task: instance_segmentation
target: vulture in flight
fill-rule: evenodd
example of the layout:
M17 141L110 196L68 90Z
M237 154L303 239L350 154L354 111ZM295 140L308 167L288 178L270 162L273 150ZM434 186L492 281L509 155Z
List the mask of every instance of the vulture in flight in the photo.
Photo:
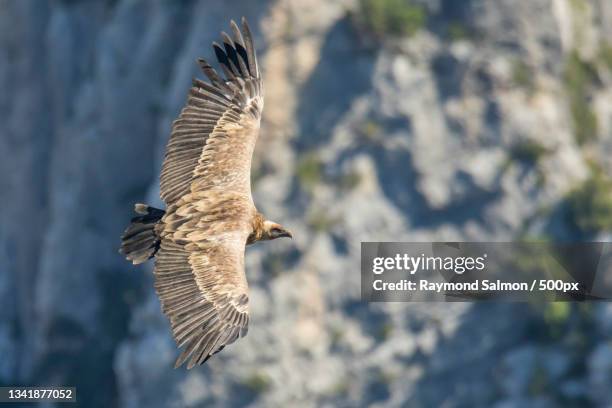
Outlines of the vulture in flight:
M210 82L194 79L186 104L172 126L171 135L167 144L160 180L160 195L166 206L166 211L141 204L135 204L136 215L122 236L120 252L136 265L155 257L155 286L163 311L169 319L176 345L183 350L175 363L176 368L188 361L187 369L206 362L211 356L247 333L249 318L249 297L244 265L245 246L260 241L293 236L284 227L267 219L257 211L252 198L250 180L251 160L258 134L263 106L263 88L251 32L244 17L241 30L235 22L231 22L232 36L221 32L223 46L213 42L213 48L224 75L220 76L203 58L197 61Z

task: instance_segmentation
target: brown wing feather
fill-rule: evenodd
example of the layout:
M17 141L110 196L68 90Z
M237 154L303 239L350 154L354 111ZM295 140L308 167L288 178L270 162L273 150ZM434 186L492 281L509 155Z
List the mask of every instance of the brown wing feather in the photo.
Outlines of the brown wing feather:
M243 37L233 21L234 39L223 33L224 48L216 44L213 48L227 78L221 78L213 68L203 59L199 60L202 70L210 80L209 84L195 78L186 103L179 117L173 124L170 138L167 147L160 180L160 196L169 207L188 192L215 187L236 189L250 194L250 175L251 157L258 134L260 117L263 106L262 82L257 65L252 39L247 23L243 20Z
M244 243L246 239L239 233L225 234L221 242L212 241L200 244L197 251L187 251L185 247L167 239L162 241L160 250L156 258L155 279L155 286L161 301L163 311L170 319L173 335L178 347L184 349L176 361L175 368L188 361L187 369L205 362L211 356L247 333L249 320L248 309L248 289L244 271Z

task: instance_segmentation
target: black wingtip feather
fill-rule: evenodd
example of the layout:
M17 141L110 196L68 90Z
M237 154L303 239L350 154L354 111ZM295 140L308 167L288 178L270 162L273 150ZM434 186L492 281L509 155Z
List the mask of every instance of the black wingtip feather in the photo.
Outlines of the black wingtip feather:
M225 52L217 42L213 42L213 48L216 56L225 74L228 81L233 81L236 77L237 73L233 71L228 57Z
M215 52L215 54L219 62L229 67L229 61L228 57L225 52L217 42L213 42L213 48Z
M232 70L243 78L247 72L243 72L241 68L236 49L234 47L234 43L230 37L224 32L221 33L223 39L223 43L226 54L231 64Z
M229 21L233 32L233 39L226 32L220 32L223 39L223 48L218 42L213 42L213 49L218 60L225 75L225 79L221 78L207 61L202 58L198 58L197 61L202 70L214 85L223 88L226 92L229 86L228 82L232 82L244 80L248 78L259 78L259 73L252 37L248 23L244 15L241 19L242 29L240 29L237 23L233 20Z
M240 44L239 43L235 43L235 49L237 53L240 57L243 63L248 71L249 76L254 76L254 75L250 66L248 62L248 58L246 49Z

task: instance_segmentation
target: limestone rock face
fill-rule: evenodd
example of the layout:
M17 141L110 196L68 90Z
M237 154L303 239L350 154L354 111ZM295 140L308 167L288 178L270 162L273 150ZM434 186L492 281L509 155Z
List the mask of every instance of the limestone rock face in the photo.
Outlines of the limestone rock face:
M350 406L374 404L385 406L557 406L560 402L603 404L609 400L609 307L569 308L568 322L525 305L437 304L367 304L360 301L359 259L361 241L510 240L527 235L583 239L567 221L566 195L589 176L594 161L608 174L612 168L612 3L605 0L524 0L413 1L426 9L427 23L412 36L374 41L353 23L358 1L174 1L152 0L62 1L6 0L0 3L0 284L0 384L75 384L85 406ZM210 43L244 14L254 30L266 89L266 107L253 170L254 198L259 210L292 229L295 240L254 245L247 251L246 264L251 290L251 324L249 335L193 371L171 369L177 354L152 286L151 265L134 268L117 253L119 238L137 201L159 206L158 176L171 123L183 105L198 56L214 59ZM573 111L577 91L598 121L590 141L581 144ZM567 84L572 63L588 68L596 78L578 90Z

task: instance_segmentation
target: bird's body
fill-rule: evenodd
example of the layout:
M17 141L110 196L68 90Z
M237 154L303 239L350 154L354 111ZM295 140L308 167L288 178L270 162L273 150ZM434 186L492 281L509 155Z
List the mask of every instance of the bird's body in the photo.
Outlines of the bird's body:
M122 236L121 252L136 265L155 256L155 286L165 314L169 317L177 346L183 350L176 363L177 367L189 360L188 368L206 361L212 355L245 334L248 328L248 288L244 268L244 247L251 243L292 235L278 224L267 220L256 209L251 194L250 176L251 160L258 134L263 102L263 88L249 26L243 18L242 32L232 20L233 38L222 32L223 48L214 42L214 49L225 75L222 79L205 60L198 60L210 83L195 79L186 104L179 117L173 124L160 179L160 194L167 207L165 211L137 203L135 210L138 214Z

